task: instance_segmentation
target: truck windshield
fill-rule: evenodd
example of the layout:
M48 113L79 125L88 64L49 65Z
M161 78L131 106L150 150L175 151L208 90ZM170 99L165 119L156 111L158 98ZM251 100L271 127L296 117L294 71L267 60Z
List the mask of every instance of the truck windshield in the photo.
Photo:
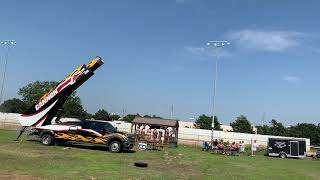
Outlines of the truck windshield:
M107 133L112 133L117 131L117 128L116 128L109 123L107 122L103 122L87 121L82 121L82 128L86 129L90 129L100 132L104 134Z
M112 133L117 131L117 129L109 123L105 123L104 127L108 133Z

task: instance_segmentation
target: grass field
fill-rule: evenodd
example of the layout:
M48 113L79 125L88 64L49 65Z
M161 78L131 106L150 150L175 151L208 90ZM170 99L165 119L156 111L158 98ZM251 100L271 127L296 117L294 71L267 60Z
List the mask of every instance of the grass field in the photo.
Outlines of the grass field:
M180 146L175 149L165 149L161 151L139 151L115 154L110 152L96 149L73 147L66 149L62 146L53 146L47 147L35 141L27 141L23 138L18 142L13 141L16 135L16 131L0 130L0 179L61 179L65 178L70 179L219 179L217 178L227 179L320 179L320 161L307 159L303 160L297 159L286 159L272 158L259 155L255 157L241 156L240 157L219 155L202 152L200 148L185 146ZM149 167L145 169L137 168L132 165L137 161L143 161L148 163Z

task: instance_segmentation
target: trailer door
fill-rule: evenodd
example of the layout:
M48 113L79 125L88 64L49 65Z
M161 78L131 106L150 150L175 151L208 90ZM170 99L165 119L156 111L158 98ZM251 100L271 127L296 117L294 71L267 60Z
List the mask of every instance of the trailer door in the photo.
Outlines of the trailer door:
M290 141L290 152L291 156L299 156L299 142L297 141Z

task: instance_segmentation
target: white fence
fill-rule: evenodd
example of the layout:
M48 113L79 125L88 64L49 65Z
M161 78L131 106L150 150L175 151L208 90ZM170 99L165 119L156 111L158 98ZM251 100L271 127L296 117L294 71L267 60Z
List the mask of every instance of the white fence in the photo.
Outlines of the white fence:
M265 135L251 134L231 132L214 131L214 139L223 139L224 141L235 142L243 141L247 144L250 144L252 140L256 140L258 145L267 146L268 139L273 137L278 138L292 138L294 137L287 137L277 136ZM178 135L179 139L179 143L184 143L189 144L200 145L204 141L211 141L211 130L196 129L186 128L179 128L179 133ZM18 114L6 113L0 113L0 128L7 127L19 127L18 118ZM122 121L114 121L110 123L121 131L130 132L131 130L131 123L127 123ZM307 151L310 151L310 139L306 138L294 138L296 139L302 139L306 141ZM73 121L78 119L68 118L63 118L62 121Z
M310 139L306 138L300 138L288 137L278 136L264 135L254 134L240 133L232 132L214 131L214 139L222 139L225 141L234 142L244 141L245 144L251 144L251 140L256 140L258 145L265 146L267 146L268 140L268 138L280 138L301 139L306 141L307 149L307 151L310 151ZM205 141L211 141L211 130L196 129L186 128L179 128L179 132L178 137L180 142L191 144L198 145ZM123 131L130 132L131 128L131 123L128 123L120 121L114 121L112 122L111 122L113 126L117 127L120 131Z

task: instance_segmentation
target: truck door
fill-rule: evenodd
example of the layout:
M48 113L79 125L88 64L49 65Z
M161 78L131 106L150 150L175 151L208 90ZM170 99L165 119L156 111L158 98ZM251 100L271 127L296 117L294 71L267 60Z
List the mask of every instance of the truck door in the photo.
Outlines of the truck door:
M291 156L298 156L299 154L299 142L297 141L290 141L290 152Z

